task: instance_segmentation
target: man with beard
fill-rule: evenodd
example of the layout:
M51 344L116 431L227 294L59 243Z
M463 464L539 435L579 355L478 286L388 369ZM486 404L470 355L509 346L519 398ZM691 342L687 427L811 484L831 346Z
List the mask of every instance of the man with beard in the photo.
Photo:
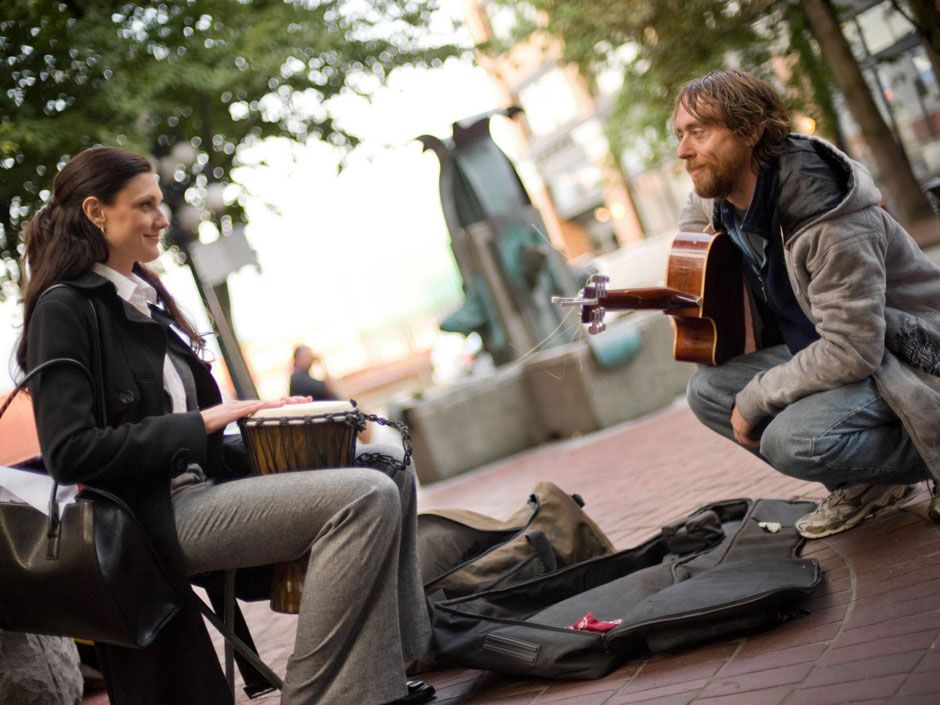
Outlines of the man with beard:
M796 524L803 537L818 538L849 529L867 517L895 508L911 494L913 483L932 479L931 517L940 519L936 480L940 472L940 271L887 211L867 169L823 140L789 133L789 113L772 85L755 76L735 71L715 71L691 82L680 91L673 117L679 152L695 188L679 219L681 230L726 231L739 250L754 319L756 350L714 368L699 368L689 383L688 398L692 410L705 425L750 450L784 474L824 484L831 494Z

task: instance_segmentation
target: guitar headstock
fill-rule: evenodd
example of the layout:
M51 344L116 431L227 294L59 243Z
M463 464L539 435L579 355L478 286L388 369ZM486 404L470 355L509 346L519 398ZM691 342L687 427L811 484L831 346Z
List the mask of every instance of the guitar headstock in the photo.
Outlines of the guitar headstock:
M580 306L582 323L589 325L587 329L590 334L597 334L602 332L606 329L606 325L603 321L606 311L604 304L609 276L600 274L595 274L590 276L585 286L581 289L576 297L565 297L553 296L551 302L566 307Z

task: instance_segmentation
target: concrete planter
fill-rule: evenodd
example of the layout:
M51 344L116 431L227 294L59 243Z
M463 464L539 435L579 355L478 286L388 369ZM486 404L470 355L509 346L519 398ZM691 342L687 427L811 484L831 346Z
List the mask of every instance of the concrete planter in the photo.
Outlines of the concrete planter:
M632 315L611 323L612 327L629 326L628 334L640 335L640 347L634 356L616 367L601 367L584 339L539 353L525 362L507 365L488 376L471 378L394 406L390 414L409 425L414 441L414 456L419 480L427 485L547 442L582 434L646 415L669 404L682 394L695 366L672 359L673 332L667 316L657 313Z

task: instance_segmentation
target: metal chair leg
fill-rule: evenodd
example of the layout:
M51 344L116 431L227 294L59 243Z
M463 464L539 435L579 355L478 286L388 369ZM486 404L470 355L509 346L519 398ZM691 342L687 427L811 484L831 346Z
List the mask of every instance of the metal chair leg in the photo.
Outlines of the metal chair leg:
M223 618L225 627L230 632L234 631L235 589L235 570L225 571L224 580L224 613ZM234 647L231 639L225 639L224 649L225 673L229 689L233 695L233 702L235 693L234 672Z

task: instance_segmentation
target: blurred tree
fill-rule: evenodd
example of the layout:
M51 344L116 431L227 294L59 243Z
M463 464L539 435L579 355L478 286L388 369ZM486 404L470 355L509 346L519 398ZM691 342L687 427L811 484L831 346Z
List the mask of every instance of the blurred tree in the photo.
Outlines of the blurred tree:
M341 149L352 149L358 139L332 120L331 100L345 94L369 95L396 67L436 65L459 49L430 41L429 25L438 0L192 0L139 4L109 0L0 0L0 213L0 285L0 297L21 279L19 231L48 196L53 175L70 156L95 143L115 144L154 155L166 200L172 214L166 242L186 256L200 222L211 210L223 235L242 219L241 205L224 187L242 148L266 137L281 136L300 142L319 138ZM222 350L238 395L253 396L254 387L232 331L227 283L205 284L194 271L197 286L218 327Z
M669 124L674 97L685 81L727 63L757 67L764 66L771 56L770 43L776 37L777 27L765 17L774 0L661 0L654 2L643 0L495 0L498 4L515 8L517 19L511 42L536 33L544 33L561 40L562 60L576 63L590 82L603 72L614 71L624 78L608 126L608 131L614 151L630 148L645 151L650 161L656 161L672 153ZM483 50L502 51L506 44L494 43Z
M675 96L683 83L718 67L731 66L755 72L777 82L771 71L773 58L788 76L784 94L791 107L816 119L818 130L837 143L843 144L833 101L833 84L840 89L878 164L882 183L901 219L909 226L924 221L932 213L901 146L894 140L884 140L867 103L874 105L870 95L849 91L840 77L848 69L862 75L837 22L821 32L821 22L834 13L830 0L660 0L492 0L498 4L517 9L513 42L540 32L561 40L563 60L576 63L589 80L613 69L624 78L608 123L611 145L616 154L630 148L654 163L673 153L669 121ZM506 44L494 43L483 51L502 51Z
M19 230L47 197L55 171L73 154L96 143L116 144L154 155L178 202L169 204L177 209L185 202L204 213L209 183L226 181L241 147L268 136L283 136L298 141L316 137L345 150L356 145L357 139L332 120L331 99L348 92L367 96L396 66L435 65L458 50L450 45L430 43L428 25L438 0L193 0L139 4L109 0L0 0L0 242L1 280L18 280ZM193 231L175 221L168 239L179 246ZM237 199L227 199L222 226L241 215Z

